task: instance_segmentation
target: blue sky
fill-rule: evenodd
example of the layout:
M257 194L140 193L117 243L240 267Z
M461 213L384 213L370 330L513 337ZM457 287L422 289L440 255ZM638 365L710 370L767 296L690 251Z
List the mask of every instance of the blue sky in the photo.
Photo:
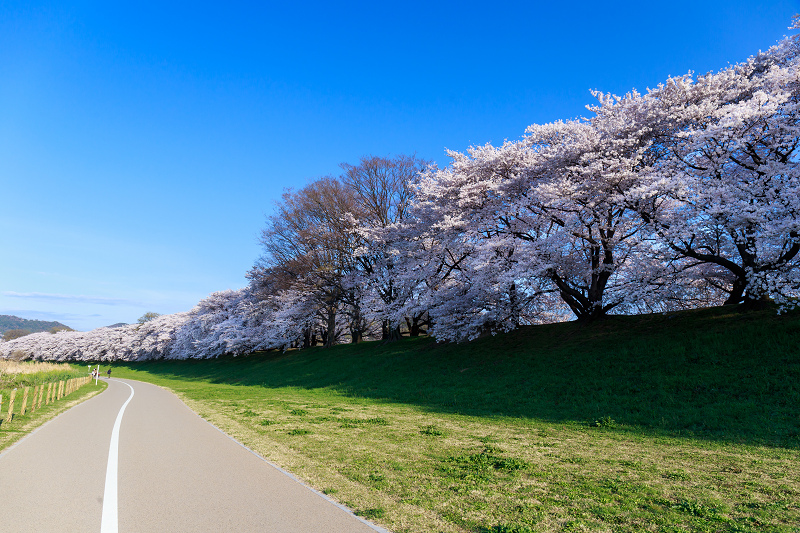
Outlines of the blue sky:
M0 314L59 321L79 330L135 320L147 311L170 313L187 310L210 292L246 285L244 275L260 253L258 235L283 190L338 171L341 162L356 163L362 155L416 154L446 166L445 148L463 150L471 145L519 138L527 125L586 115L592 89L618 93L655 86L671 75L716 70L765 49L784 36L800 1L695 1L657 2L365 2L245 3L1 2L0 12Z

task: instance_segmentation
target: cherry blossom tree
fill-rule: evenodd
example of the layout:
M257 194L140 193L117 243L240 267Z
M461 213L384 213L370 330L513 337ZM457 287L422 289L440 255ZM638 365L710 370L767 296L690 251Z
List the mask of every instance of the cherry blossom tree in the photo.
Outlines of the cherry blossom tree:
M63 331L54 334L46 333L38 333L9 342L0 343L0 357L9 357L12 353L19 352L29 359L55 361L90 361L139 360L168 357L177 332L188 318L187 312L168 315L162 315L141 325L99 328L87 332Z
M259 280L265 275L282 277L286 286L301 282L316 301L315 314L324 315L326 345L330 346L338 338L336 328L339 313L343 305L358 306L358 286L347 283L347 276L354 270L354 256L355 240L348 214L356 211L352 194L340 181L332 177L326 177L314 181L298 191L286 193L262 233L262 244L265 252L249 276L256 285L275 284L271 281ZM358 317L350 329L358 330Z
M519 140L448 152L453 162L440 170L413 156L362 158L357 165L342 165L343 175L318 179L297 191L287 191L262 233L263 255L248 274L249 284L245 289L212 293L189 312L158 316L149 312L134 325L80 332L39 333L0 342L0 357L87 361L204 358L262 350L298 348L378 337L398 338L403 322L414 335L426 324L438 340L460 341L529 324L567 319L594 320L610 313L632 313L724 303L749 305L771 298L783 308L798 305L800 294L800 41L789 37L767 51L714 73L674 77L642 94L634 91L620 97L599 92L587 118L530 126Z
M542 301L551 304L555 293L578 319L594 319L620 306L640 301L643 292L637 290L657 274L640 267L646 260L649 245L642 236L643 223L638 213L627 205L626 193L640 185L641 177L660 153L651 149L650 134L646 128L631 130L627 121L598 114L592 119L530 126L524 139L496 147L489 145L470 148L467 153L449 152L454 162L446 169L429 173L418 185L418 199L414 213L426 229L420 241L428 246L426 282L429 305L438 308L435 330L437 337L464 336L464 332L444 333L445 322L458 321L468 337L476 335L477 318L483 328L505 330L520 324L521 310L526 309L526 321L543 312ZM548 318L563 313L553 308ZM456 320L466 312L471 320Z
M188 313L188 318L177 331L168 356L177 359L217 357L226 354L238 355L256 350L271 333L268 313L261 302L254 297L250 289L220 291L211 294Z
M352 193L355 200L349 219L358 243L355 251L356 267L351 276L351 285L369 289L360 293L359 305L353 308L364 309L362 315L367 322L378 321L381 325L381 338L386 339L397 339L400 335L400 320L406 321L410 334L417 335L424 320L425 313L416 313L398 320L389 310L398 297L398 281L393 256L389 251L391 244L384 239L394 234L386 230L407 218L413 195L412 184L419 173L429 166L429 162L413 156L401 155L393 158L372 156L362 158L358 165L343 164L342 182Z
M688 265L687 274L693 269L729 295L724 303L735 304L770 297L785 305L795 302L800 290L798 277L800 244L800 179L797 162L800 143L798 57L798 42L786 38L777 46L746 61L693 80L689 76L674 79L650 93L653 115L661 115L672 123L672 133L664 142L670 156L654 169L651 184L641 197L639 209L666 249ZM661 197L665 202L651 200Z

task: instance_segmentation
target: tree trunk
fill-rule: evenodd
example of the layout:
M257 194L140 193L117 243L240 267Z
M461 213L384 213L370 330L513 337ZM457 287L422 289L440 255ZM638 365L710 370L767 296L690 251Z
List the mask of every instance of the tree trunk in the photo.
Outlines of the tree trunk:
M353 311L351 315L350 325L351 343L356 344L363 340L364 324L360 308L353 306Z
M336 337L336 310L335 306L330 306L327 310L327 328L328 332L325 344L325 347L331 347L335 343Z
M724 305L735 305L741 303L746 299L744 294L746 287L747 283L745 278L739 275L734 282L729 296L724 303Z
M520 324L520 313L519 304L517 291L516 284L512 282L509 288L509 304L510 308L511 320L515 328L518 328Z
M425 317L426 313L422 312L411 317L411 321L409 329L409 335L412 337L417 337L423 333L422 326L425 325L429 325L429 321Z
M400 327L392 324L389 320L384 320L382 323L382 340L387 341L394 341L399 340L402 336L400 331Z

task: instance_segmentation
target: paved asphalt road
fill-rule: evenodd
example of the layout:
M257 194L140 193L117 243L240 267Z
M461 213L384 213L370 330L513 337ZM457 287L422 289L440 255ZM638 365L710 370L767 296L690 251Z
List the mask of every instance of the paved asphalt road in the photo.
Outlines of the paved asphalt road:
M190 532L371 533L385 530L372 526L286 475L197 416L167 390L138 381L111 379L107 390L63 414L0 455L0 532L16 533L83 532L115 532L130 533L147 532L170 533ZM113 459L112 430L127 400L119 428L117 476L109 468L109 458ZM117 505L113 505L113 480L117 480Z

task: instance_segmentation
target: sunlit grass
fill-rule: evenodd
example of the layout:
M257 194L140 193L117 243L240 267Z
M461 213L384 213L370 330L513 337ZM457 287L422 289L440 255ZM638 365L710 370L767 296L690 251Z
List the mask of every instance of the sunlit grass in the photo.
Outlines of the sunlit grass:
M88 375L88 370L83 370L83 364L73 364L0 359L0 396L2 400L0 407L0 450L6 448L44 423L76 404L87 399L105 388L105 384L85 386L69 395L48 405L44 401L39 409L32 409L34 391L36 386L81 377ZM11 395L16 388L14 407L11 420L7 419ZM27 386L29 394L25 415L20 413L24 398L24 390Z
M17 361L5 359L0 359L0 394L6 394L12 389L21 387L32 386L59 380L64 380L88 375L88 367L84 367L82 363L76 364L29 361Z
M9 394L8 390L0 391L3 396L2 414L0 416L0 451L4 450L27 435L40 426L72 407L84 401L101 392L107 388L107 383L101 381L96 385L92 382L65 396L48 404L43 401L40 408L32 409L33 398L31 389L31 395L25 414L20 413L22 402L22 393L18 388L18 394L14 406L13 418L7 422L7 414ZM68 379L75 376L69 376L61 379Z

